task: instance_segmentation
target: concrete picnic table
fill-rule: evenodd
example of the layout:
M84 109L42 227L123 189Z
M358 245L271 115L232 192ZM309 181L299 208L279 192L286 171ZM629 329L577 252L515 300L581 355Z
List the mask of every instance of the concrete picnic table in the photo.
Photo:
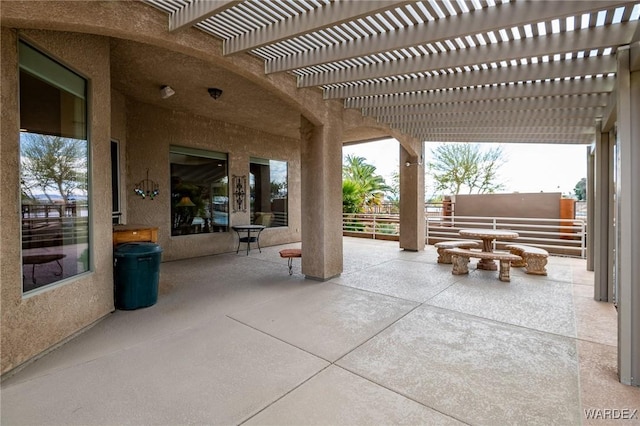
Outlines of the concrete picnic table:
M458 234L466 238L477 238L482 240L483 244L483 252L489 253L493 253L493 243L496 239L505 240L513 240L519 237L518 233L513 231L498 229L461 229ZM497 265L494 260L484 258L479 260L477 267L478 269L489 270L493 271L497 270Z

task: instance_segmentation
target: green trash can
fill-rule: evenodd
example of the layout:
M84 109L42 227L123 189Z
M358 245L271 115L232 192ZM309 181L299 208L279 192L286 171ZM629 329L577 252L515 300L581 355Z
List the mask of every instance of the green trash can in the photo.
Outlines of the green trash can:
M152 306L158 301L159 271L162 250L160 246L154 243L142 242L122 243L116 247L114 253L114 285L115 307L121 310L130 310Z

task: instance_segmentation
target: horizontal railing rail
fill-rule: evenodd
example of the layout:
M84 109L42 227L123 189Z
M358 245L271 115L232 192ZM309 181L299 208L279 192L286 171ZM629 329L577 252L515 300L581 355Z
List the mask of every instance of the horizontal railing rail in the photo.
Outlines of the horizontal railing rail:
M88 217L60 217L56 218L50 217L42 219L38 218L23 219L21 236L23 249L50 247L82 243L88 243Z
M472 228L507 229L517 232L519 236L517 243L527 244L546 249L549 253L586 258L586 223L581 219L551 219L495 217L487 218L464 216L440 216L427 218L427 228L428 244L433 244L439 241L462 239L459 234L460 229ZM515 241L506 241L496 240L493 247L500 249Z
M348 213L343 213L343 235L366 238L398 240L399 236L399 215L395 214L372 214L358 213L354 214Z
M437 216L426 216L426 244L433 244L440 241L463 239L459 234L460 229L473 228L508 229L516 232L520 235L516 242L543 248L553 254L586 258L586 225L583 219L546 219L532 218ZM384 214L344 213L343 218L343 235L366 238L394 240L398 240L400 232L399 215L391 214ZM494 244L494 248L501 249L515 241L503 241L497 240Z

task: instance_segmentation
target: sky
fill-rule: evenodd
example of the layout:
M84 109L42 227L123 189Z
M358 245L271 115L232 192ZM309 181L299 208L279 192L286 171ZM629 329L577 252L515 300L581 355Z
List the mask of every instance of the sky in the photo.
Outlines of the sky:
M587 163L587 145L535 144L514 144L502 144L506 162L500 167L499 180L506 188L501 192L509 193L514 192L526 193L531 192L561 192L567 195L573 195L573 189L580 179L586 177ZM343 146L343 157L348 154L364 157L367 163L376 167L376 172L384 177L386 181L390 183L392 174L398 170L399 154L398 142L393 139L347 146ZM429 161L431 149L437 145L436 143L425 143L425 161ZM428 181L426 182L426 196L433 195ZM484 143L480 146L488 148L499 145Z

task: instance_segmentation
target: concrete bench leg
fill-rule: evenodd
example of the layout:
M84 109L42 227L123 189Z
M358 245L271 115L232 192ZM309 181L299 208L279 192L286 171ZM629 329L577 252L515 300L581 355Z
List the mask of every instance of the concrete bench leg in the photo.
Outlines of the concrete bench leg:
M511 262L508 260L500 260L499 276L499 280L505 282L510 282L510 270Z
M525 267L527 264L526 260L523 254L523 250L517 249L510 249L510 253L521 257L521 260L517 261L513 261L511 262L511 266L516 267Z
M452 274L457 275L461 275L468 274L469 270L468 269L469 257L458 255L451 255L453 265Z
M452 264L453 260L451 254L447 253L445 248L438 248L437 251L438 254L437 263L446 264Z
M531 257L531 256L526 259L526 274L541 275L547 276L547 271L545 267L547 263L547 258L543 257Z

